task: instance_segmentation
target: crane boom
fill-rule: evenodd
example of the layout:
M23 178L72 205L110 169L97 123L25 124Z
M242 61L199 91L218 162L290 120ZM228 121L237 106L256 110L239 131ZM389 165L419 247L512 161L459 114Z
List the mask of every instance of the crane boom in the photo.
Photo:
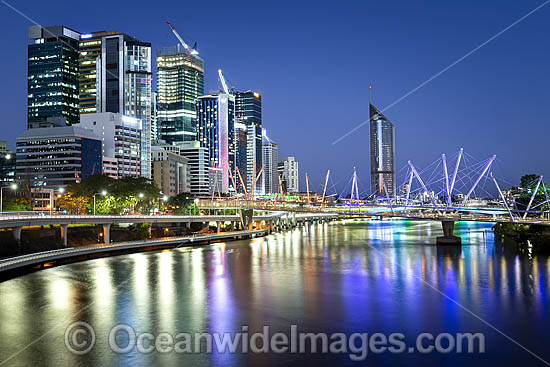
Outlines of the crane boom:
M222 72L221 68L218 68L218 74L220 79L221 85L222 83L222 88L225 94L229 94L229 90L225 79Z
M195 49L191 49L189 46L182 38L169 21L166 21L170 28L173 33L179 41L186 51L188 55L190 54L194 55L198 55L198 53Z

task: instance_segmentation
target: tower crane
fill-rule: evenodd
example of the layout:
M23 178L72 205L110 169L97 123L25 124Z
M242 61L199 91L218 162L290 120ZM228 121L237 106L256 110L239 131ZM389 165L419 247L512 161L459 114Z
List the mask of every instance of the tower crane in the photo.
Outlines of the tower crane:
M223 92L226 94L230 94L229 91L225 78L222 72L221 68L218 68L218 73L220 81L222 85Z
M194 56L199 54L197 50L196 49L196 42L194 45L192 50L182 38L169 21L166 21L170 28L173 33L179 41L186 51L188 55L190 54Z

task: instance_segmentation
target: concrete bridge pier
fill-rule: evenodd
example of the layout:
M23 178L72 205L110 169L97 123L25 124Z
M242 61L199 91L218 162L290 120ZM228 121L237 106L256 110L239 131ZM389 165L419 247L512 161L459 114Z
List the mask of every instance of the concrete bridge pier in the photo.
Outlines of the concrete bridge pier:
M439 245L461 245L461 238L454 235L454 230L455 220L443 220L442 222L443 232L444 236L438 236L436 239L436 243Z
M61 241L64 247L67 247L68 243L67 242L68 228L68 224L63 224L59 226L61 230L60 232L61 236Z
M110 243L110 231L111 225L110 223L108 224L103 224L103 230L104 244L109 245Z
M252 230L252 225L253 209L241 209L239 212L243 229L248 230Z
M22 226L12 227L12 232L14 239L17 243L18 247L20 245L21 241L21 236Z

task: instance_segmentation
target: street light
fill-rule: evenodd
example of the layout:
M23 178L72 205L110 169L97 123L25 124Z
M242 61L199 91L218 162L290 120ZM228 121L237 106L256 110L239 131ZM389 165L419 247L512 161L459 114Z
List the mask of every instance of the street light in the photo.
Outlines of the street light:
M101 193L96 193L93 195L94 207L93 214L95 217L96 213L96 195L100 195L105 196L107 195L107 193L104 189Z
M9 187L1 187L0 190L0 214L3 210L3 190ZM17 189L17 185L14 183L12 184L11 184L9 188L13 189L11 190L15 190Z
M143 193L139 193L139 198L143 198L144 196L144 194Z

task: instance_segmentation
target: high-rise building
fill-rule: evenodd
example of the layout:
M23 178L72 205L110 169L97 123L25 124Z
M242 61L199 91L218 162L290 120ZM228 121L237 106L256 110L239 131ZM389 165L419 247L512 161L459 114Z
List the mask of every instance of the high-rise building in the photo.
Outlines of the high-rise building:
M196 55L190 54L179 44L174 47L164 49L157 52L157 91L158 95L157 116L157 123L160 130L160 138L170 144L179 143L186 141L193 141L197 139L197 113L196 106L198 97L204 95L204 61Z
M247 125L253 125L257 126L262 127L262 99L260 93L247 90L249 91L235 93L235 113L237 117L243 118L243 119Z
M197 196L205 196L211 194L209 167L209 150L205 147L201 147L198 141L186 142L174 147L179 149L179 154L187 158L189 167L190 179L190 193Z
M265 193L267 194L278 193L278 145L269 138L266 133L265 129L263 129L263 156L265 183Z
M242 121L241 119L237 118L235 120L235 129L236 151L236 168L238 168L238 171L234 178L237 189L236 191L240 193L244 193L245 189L248 190L247 181L248 177L247 176L248 169L247 164L247 133L248 135L247 127Z
M370 127L370 163L371 173L370 177L371 193L376 196L386 196L393 197L396 189L395 180L395 149L394 126L375 106L369 103Z
M220 186L214 190L225 193L229 192L230 183L231 179L230 176L235 174L235 165L236 147L234 133L234 97L230 94L221 93L217 94L211 94L199 97L197 103L197 110L198 126L197 139L201 147L207 148L209 152L209 165L211 169L220 173L221 181L212 183Z
M249 193L253 193L255 195L263 195L265 186L265 171L260 176L260 171L262 171L263 163L263 140L262 127L255 125L247 125L247 189ZM253 189L252 187L255 180L256 182Z
M120 34L116 30L109 32L96 32L92 34L85 34L81 35L79 45L79 99L80 113L83 114L101 112L100 103L98 99L98 91L101 87L101 73L103 37L108 36L115 36Z
M16 155L12 151L7 148L7 141L0 141L0 186L7 186L15 182L16 162Z
M189 159L175 152L170 145L166 146L162 145L154 145L152 148L152 176L155 183L161 190L164 195L171 196L175 196L181 193L190 192L190 169L188 163Z
M284 187L286 187L286 192L293 193L299 193L299 163L295 159L295 157L282 157L278 165L278 173L281 177L281 180Z
M28 89L27 104L28 128L36 128L54 125L63 126L79 123L78 93L79 83L78 77L79 69L78 59L79 55L79 33L73 30L63 26L44 27L37 25L29 27L29 39L35 42L28 45Z
M152 83L151 44L119 32L98 32L81 36L80 49L80 66L81 70L80 79L80 110L82 114L98 112L107 112L120 113L125 116L141 120L141 176L151 178L151 145L152 137L151 132L152 110Z
M129 177L139 177L141 170L141 147L141 121L118 113L104 112L106 113L100 113L82 114L79 126L93 131L102 141L102 153L104 165L103 164L104 173L116 178ZM116 159L116 174L114 174L110 158Z
M31 187L36 186L51 188L58 188L66 186L72 183L76 183L90 175L97 174L102 174L102 140L90 130L73 125L74 126L27 129L16 140L16 153L17 159L16 174L18 182L27 182Z
M235 114L247 127L247 176L246 174L247 189L251 192L253 191L255 195L263 195L265 192L265 171L259 178L256 183L256 187L252 190L252 185L255 179L264 165L263 158L263 150L262 146L263 142L262 131L262 101L260 93L249 90L235 93Z
M157 92L153 92L152 103L152 107L151 128L151 135L153 142L160 140L160 128L158 122L158 112L157 108L158 104L158 94Z

